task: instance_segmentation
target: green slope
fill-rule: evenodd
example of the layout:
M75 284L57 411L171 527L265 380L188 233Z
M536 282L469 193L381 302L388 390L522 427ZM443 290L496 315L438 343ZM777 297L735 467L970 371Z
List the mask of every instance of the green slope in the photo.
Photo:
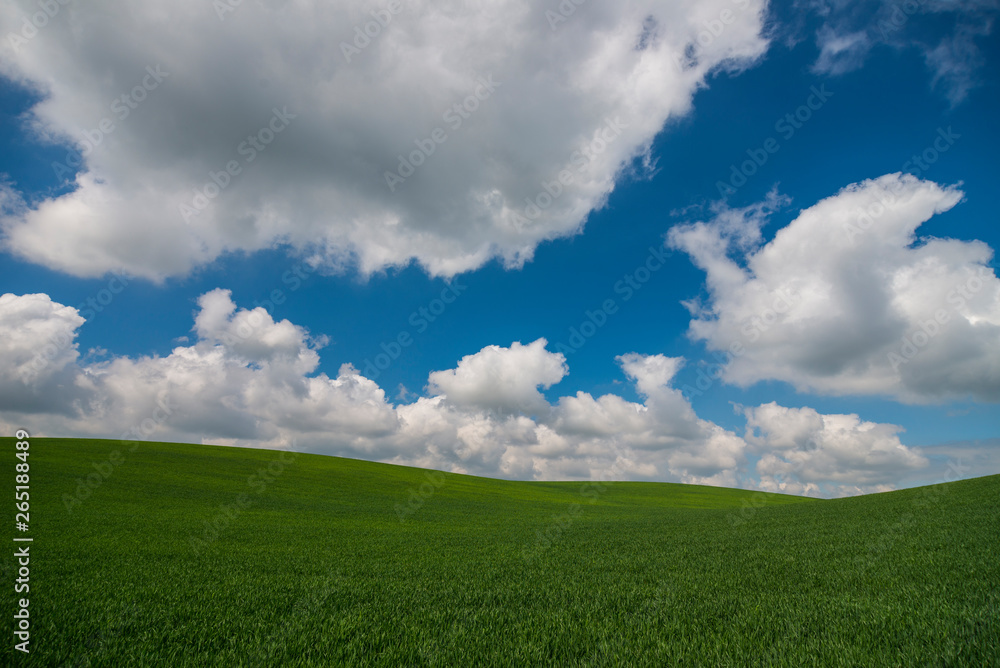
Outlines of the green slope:
M1000 476L833 502L707 487L652 483L535 483L502 481L300 453L281 465L278 452L191 445L109 441L31 439L31 653L26 656L4 646L3 662L40 666L473 665L996 665L1000 650L1000 547ZM14 442L0 438L3 478L14 486ZM0 566L8 583L15 579L16 560L6 557ZM6 610L16 609L11 584L7 584ZM90 474L94 490L79 487Z

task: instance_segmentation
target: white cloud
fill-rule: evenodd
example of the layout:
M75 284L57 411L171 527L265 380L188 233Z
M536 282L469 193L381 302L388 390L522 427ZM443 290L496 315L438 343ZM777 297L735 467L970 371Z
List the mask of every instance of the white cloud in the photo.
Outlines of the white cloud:
M635 380L638 391L647 396L651 396L661 389L667 386L683 363L683 358L669 358L661 355L655 356L645 356L634 353L618 357L618 359L623 369L627 375Z
M736 250L729 241L731 212L723 220L682 225L671 230L670 242L688 253L707 275L708 304L693 303L690 336L729 356L722 378L743 387L765 379L788 381L801 390L835 394L882 394L917 403L966 396L993 402L1000 400L1000 282L989 265L993 252L984 242L917 237L916 230L926 220L955 206L963 195L956 187L945 187L907 175L892 174L852 185L800 212L797 218L764 245ZM748 225L758 230L767 213L755 208L754 215L742 216Z
M236 311L228 291L218 290L202 295L194 329L200 338L195 345L175 348L167 357L116 358L80 366L73 337L83 320L73 308L52 303L46 295L0 296L0 328L24 335L4 337L10 348L0 375L5 381L4 409L28 415L39 414L42 431L91 436L162 436L193 440L243 439L253 442L269 442L287 429L302 434L347 432L352 440L393 430L396 416L376 384L346 367L337 379L310 375L319 363L318 355L305 331L285 320L277 323L262 309ZM59 351L32 383L18 383L26 361L49 350L37 342L50 340ZM38 397L28 405L18 402L19 395Z
M810 408L786 408L773 403L746 409L747 425L746 441L762 454L756 466L764 491L814 495L840 495L887 491L906 472L926 467L929 463L921 454L904 446L896 435L903 429L894 425L861 421L857 415L823 415Z
M44 96L31 110L30 123L39 138L80 146L86 163L71 192L29 204L8 201L2 223L8 248L31 261L84 277L121 269L153 279L182 274L231 250L255 251L285 242L333 268L355 265L364 273L417 260L432 274L448 276L474 269L495 257L514 267L529 259L540 242L577 233L591 210L601 207L631 160L648 158L649 145L668 119L689 113L693 95L713 69L739 70L763 54L768 41L760 36L765 2L632 0L612 5L586 3L553 30L545 12L558 5L515 0L488 3L406 1L384 28L373 21L380 4L243 3L219 20L211 3L150 1L128 7L99 2L67 6L24 44L3 40L0 72ZM32 0L0 4L0 34L19 33L24 17L39 10ZM422 145L428 153L414 173L388 187L386 175ZM202 211L185 222L179 205L195 206L196 189L209 196ZM357 38L355 28L375 34L357 53L343 47ZM717 36L707 31L724 10L730 20ZM564 169L573 183L558 183Z
M344 363L334 379L317 371L321 341L287 320L275 322L266 311L238 309L225 289L202 294L192 330L197 340L162 357L112 357L87 364L78 357L73 339L82 321L75 309L54 303L46 295L0 296L0 329L5 353L0 359L0 426L29 429L32 434L216 443L257 447L296 447L308 451L513 479L637 479L757 487L747 468L745 439L697 416L688 401L671 384L684 359L629 353L617 359L644 399L640 404L612 394L594 397L584 391L549 404L537 389L557 383L567 372L563 356L546 350L544 339L507 347L491 346L463 358L454 369L430 373L429 387L436 393L407 404L391 405L381 387ZM845 482L853 476L866 484L890 479L882 453L898 428L857 422L856 416L821 416L802 408L798 422L788 417L796 411L771 405L747 413L757 430L777 423L773 413L784 411L782 427L748 435L756 452L785 459L824 420L827 449L868 447L866 458L846 457L805 466L761 469L762 484L774 486L780 474L786 491L815 491L818 484L830 495L863 489ZM26 382L19 371L50 336L66 345L41 375ZM920 460L892 460L915 466ZM879 439L857 436L869 431Z
M194 330L201 341L212 344L225 344L228 350L238 356L255 363L268 363L273 366L283 364L292 367L296 373L305 374L314 371L319 362L319 355L309 347L310 341L305 331L286 320L275 323L264 307L238 311L231 299L231 291L217 289L201 296L198 301L200 310L195 320ZM325 339L317 342L320 347L324 344Z
M545 339L539 339L527 345L515 341L508 349L491 344L476 354L463 357L455 369L430 373L429 388L432 394L443 394L451 404L504 413L532 413L546 410L549 404L538 390L539 386L547 388L561 380L568 371L563 354L547 352Z
M11 409L26 411L41 410L46 407L53 412L68 412L81 393L72 370L79 355L75 339L77 328L85 322L76 309L52 302L47 294L31 294L18 296L9 293L0 296L0 357L3 361L0 371L0 404Z

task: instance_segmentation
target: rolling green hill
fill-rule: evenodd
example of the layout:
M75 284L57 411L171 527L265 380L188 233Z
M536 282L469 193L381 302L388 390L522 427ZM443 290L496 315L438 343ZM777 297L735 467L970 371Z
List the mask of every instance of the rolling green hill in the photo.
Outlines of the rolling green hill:
M31 439L31 654L3 647L4 664L42 666L283 666L664 665L748 666L997 665L1000 649L1000 475L870 496L824 501L707 487L654 483L546 483L502 481L323 456L207 446L64 439ZM6 611L15 610L16 558L2 559ZM14 487L14 441L0 438L3 480Z

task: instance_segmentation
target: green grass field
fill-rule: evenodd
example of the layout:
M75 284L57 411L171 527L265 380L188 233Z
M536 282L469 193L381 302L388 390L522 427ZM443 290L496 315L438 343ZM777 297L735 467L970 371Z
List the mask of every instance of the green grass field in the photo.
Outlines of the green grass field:
M305 454L280 459L274 451L155 443L140 443L134 453L120 441L31 439L31 654L16 653L10 633L3 649L4 665L59 666L460 666L493 665L613 666L983 666L1000 664L1000 476L828 502L716 488L654 483L555 483L509 482ZM16 560L8 554L2 564L8 625L14 626ZM14 491L14 439L0 439L3 478Z

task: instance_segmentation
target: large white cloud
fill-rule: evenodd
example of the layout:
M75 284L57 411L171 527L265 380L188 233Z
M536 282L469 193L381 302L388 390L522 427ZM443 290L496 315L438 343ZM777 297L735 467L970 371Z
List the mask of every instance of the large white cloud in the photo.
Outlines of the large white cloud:
M969 396L984 401L1000 401L1000 283L989 264L994 252L984 242L917 237L916 229L930 217L954 207L962 197L961 191L897 173L852 185L804 210L766 244L742 245L733 241L758 238L759 228L770 209L766 206L726 212L714 221L681 225L670 230L670 243L688 252L707 275L708 302L689 302L693 314L690 335L729 357L722 377L742 387L767 378L790 382L802 390L838 394L882 394L917 403ZM751 231L734 232L734 217Z
M0 368L0 402L9 409L32 410L71 411L73 403L82 395L73 369L79 355L75 340L77 328L85 322L76 309L53 302L47 294L32 294L17 296L8 293L0 296L0 359L4 360Z
M152 279L181 274L230 250L256 250L286 242L336 267L356 264L363 273L417 259L432 274L446 276L473 269L496 257L514 267L528 259L541 241L577 233L591 210L601 206L633 159L647 160L650 143L669 118L689 112L693 94L712 70L745 68L764 52L764 0L632 0L612 4L540 3L521 0L420 2L382 3L243 3L217 16L219 2L152 0L123 7L111 2L56 4L58 12L39 29L25 28L40 8L31 0L0 4L0 34L19 36L1 43L0 72L44 95L31 111L30 122L39 137L79 147L86 165L68 193L26 204L9 201L3 223L8 248L29 260L83 277L121 269Z
M892 483L908 471L924 468L929 464L926 458L902 444L897 435L902 429L894 425L861 421L857 415L823 415L810 408L786 408L773 403L746 409L747 425L746 441L763 452L756 465L762 488L768 491L801 494L852 494L893 489Z
M548 351L544 340L488 347L459 361L457 368L430 373L427 395L407 404L391 405L381 387L346 363L334 378L316 372L323 340L286 320L276 323L264 309L238 309L227 290L215 290L201 296L194 324L195 341L164 356L118 357L83 363L76 352L75 334L82 321L75 309L54 303L46 295L0 296L0 333L7 333L0 363L0 428L28 428L34 435L106 437L140 441L151 439L297 449L482 475L524 479L625 478L764 488L816 494L844 494L892 484L892 466L903 472L927 464L895 439L896 426L859 423L857 416L822 416L809 409L787 409L771 405L747 412L752 451L762 457L757 480L747 465L748 441L714 423L699 418L681 392L671 385L684 359L630 353L617 358L625 375L635 382L641 404L611 394L595 397L583 391L550 404L538 390L558 383L567 372L563 355ZM51 361L30 377L20 373L40 350ZM822 436L822 457L796 454Z
M641 405L610 394L595 398L584 392L560 398L550 422L554 430L578 442L581 449L598 451L609 443L633 453L635 460L647 465L645 472L636 470L635 475L648 478L669 474L670 478L692 483L738 485L737 474L744 464L744 443L739 437L710 422L698 418L687 399L670 384L684 359L631 353L617 358L625 373L635 381L637 390L646 399Z

